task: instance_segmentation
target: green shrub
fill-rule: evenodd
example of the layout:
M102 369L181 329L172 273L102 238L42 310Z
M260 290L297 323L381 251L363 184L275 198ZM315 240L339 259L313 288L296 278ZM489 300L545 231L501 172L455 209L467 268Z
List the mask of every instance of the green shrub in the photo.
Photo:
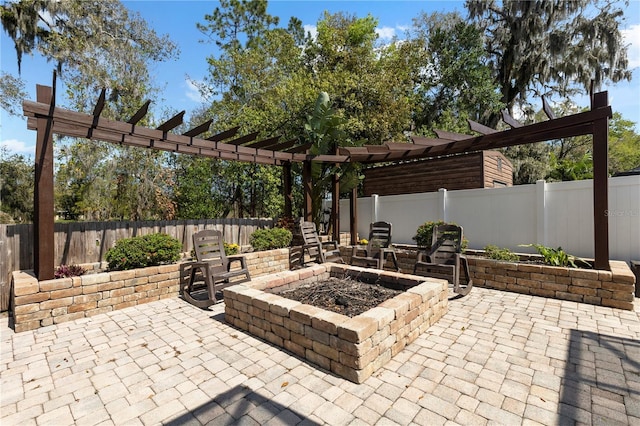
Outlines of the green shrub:
M412 238L420 248L424 248L428 250L431 248L432 239L433 231L434 227L445 224L452 225L457 225L453 222L445 222L440 220L438 221L430 221L426 222L418 227L416 234ZM463 235L463 239L461 243L461 249L464 253L468 245L468 241Z
M497 260L512 261L519 261L519 256L507 248L500 248L494 245L486 245L484 249L486 257Z
M120 240L110 249L106 252L106 258L110 270L124 270L158 265L166 263L172 263L179 260L182 247L181 243L176 239L166 234L148 234L148 235L133 237Z
M250 243L254 250L259 251L288 247L290 245L292 238L292 232L283 228L276 228L256 230L250 237Z
M555 249L538 244L529 244L525 245L519 245L523 247L534 247L543 258L545 264L552 266L579 268L591 268L591 265L586 261L575 256L568 254L560 247Z

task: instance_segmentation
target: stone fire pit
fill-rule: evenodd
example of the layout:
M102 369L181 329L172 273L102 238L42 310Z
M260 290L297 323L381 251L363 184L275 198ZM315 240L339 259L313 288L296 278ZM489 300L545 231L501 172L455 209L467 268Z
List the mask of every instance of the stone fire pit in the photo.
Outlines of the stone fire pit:
M445 314L448 307L447 281L442 280L337 264L328 263L307 268L260 277L249 282L224 289L225 311L225 320L234 326L289 351L338 375L356 383L361 383L374 373ZM330 277L358 279L363 282L381 284L406 291L353 318L279 296L272 292L327 279Z

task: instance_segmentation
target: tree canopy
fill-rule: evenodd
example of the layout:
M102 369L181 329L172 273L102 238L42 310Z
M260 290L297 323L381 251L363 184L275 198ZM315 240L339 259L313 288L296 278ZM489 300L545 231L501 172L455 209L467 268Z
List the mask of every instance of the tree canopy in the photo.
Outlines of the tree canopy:
M484 34L485 50L496 81L500 86L501 100L511 113L516 104L526 111L530 95L550 95L569 96L580 90L588 92L592 79L597 90L607 80L614 82L631 79L631 73L627 68L627 47L623 44L620 26L624 13L618 5L606 0L533 0L529 1L507 0L466 0L466 7L472 20ZM488 124L495 127L500 117L495 113Z
M430 135L434 128L467 134L467 118L495 128L502 108L521 113L525 122L541 121L530 101L543 95L560 99L555 104L559 116L577 112L567 99L595 84L631 79L619 29L624 12L613 3L599 0L466 1L470 20L457 13L418 14L404 36L384 43L377 37L377 17L325 12L316 22L317 35L305 34L301 21L294 17L286 25L269 13L267 0L223 0L196 25L203 37L202 59L210 68L199 88L207 102L191 113L191 127L213 118L212 134L238 126L240 135L257 132L259 140L281 135L281 142L294 139L298 145L311 143L313 153L332 153L338 147L406 141L409 134ZM145 151L79 139L57 140L56 207L74 217L99 220L279 216L283 211L281 168ZM104 117L126 121L157 90L148 66L174 57L180 52L167 36L155 33L139 15L130 13L119 1L86 2L81 0L19 0L0 5L2 27L13 40L19 66L23 54L37 53L48 59L59 72L66 89L65 101L71 109L90 112L102 88L108 89ZM509 148L503 152L513 161L515 183L532 183L541 178L562 180L588 177L591 170L590 138L577 138ZM610 174L639 166L640 142L632 123L615 114L610 126ZM316 165L313 170L316 220L333 172L339 174L343 192L359 183L359 166ZM0 106L13 114L25 95L20 76L0 75ZM21 220L29 217L28 208L4 192L2 210ZM294 164L294 216L301 214L301 169ZM4 154L2 167L24 173L24 158ZM152 113L140 124L152 127L162 120Z

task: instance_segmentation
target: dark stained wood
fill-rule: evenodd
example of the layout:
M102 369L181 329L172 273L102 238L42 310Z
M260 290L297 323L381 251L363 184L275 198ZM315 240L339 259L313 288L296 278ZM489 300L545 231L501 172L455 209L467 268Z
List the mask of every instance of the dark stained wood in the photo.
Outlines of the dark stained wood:
M93 116L96 117L100 116L100 115L103 110L105 104L106 90L107 89L103 88L100 94L97 102L94 108L93 112Z
M296 146L285 150L284 152L291 153L306 153L309 148L313 145L312 143L308 143L302 145Z
M206 139L206 140L211 141L218 142L227 139L236 135L239 129L239 126L238 126L222 132L221 132Z
M609 257L609 243L608 220L607 209L608 211L608 116L593 122L593 159L594 175L593 186L594 208L594 267L597 269L610 270ZM593 100L593 108L599 108L607 106L608 100L607 92L595 94Z
M53 136L53 119L39 118L37 122L34 201L34 271L39 281L54 279L54 197ZM37 101L44 104L48 104L52 113L55 107L55 84L56 76L54 72L53 87L37 85L36 90Z
M468 135L457 133L435 129L434 131L437 135L439 138L451 140L455 141L459 141L466 140L472 137L471 135Z
M184 133L182 134L185 136L191 137L195 137L199 135L208 131L210 126L214 119L210 119L205 122L191 129Z
M269 147L269 149L273 150L274 151L280 151L285 150L294 146L298 141L298 139L290 139L292 140L285 141Z
M446 145L454 141L452 140L440 138L429 138L416 136L412 136L411 138L414 144L424 146L433 146Z
M508 159L496 151L484 151L409 162L365 169L363 173L365 177L363 187L364 195L369 196L373 194L384 195L395 195L428 192L434 192L441 188L452 190L470 189L488 187L494 187L494 181L508 186L512 185L512 166ZM498 158L501 158L502 170L498 171Z
M238 146L251 141L255 140L259 134L259 132L255 132L242 136L233 140L225 142L225 144Z
M332 174L332 203L331 214L332 236L334 241L340 241L340 215L339 211L340 207L339 203L340 199L340 190L339 177L337 173Z
M358 242L357 225L357 200L358 190L357 186L352 189L350 196L350 244L355 246Z
M303 161L303 184L304 206L304 220L309 222L313 221L312 212L312 184L311 161Z
M277 143L280 138L280 136L275 136L277 137L274 137L255 142L246 145L246 147L253 148L259 148L272 149L272 146L277 144Z
M480 133L484 135L491 134L499 132L498 131L489 127L468 119L469 127L470 125L470 130Z
M283 168L282 172L283 176L284 207L284 216L288 218L292 217L292 202L293 198L292 185L292 167L290 162L288 162L283 164Z
M127 123L135 125L147 114L151 101L147 100L143 105L127 122Z
M550 105L549 105L545 96L542 96L543 108L544 111L548 118L551 120L555 119L556 117Z
M103 88L100 94L95 106L92 114L94 117L93 126L87 130L87 138L91 139L93 130L93 128L97 125L100 115L104 108L105 102L106 90L107 89Z
M186 111L183 110L156 128L158 129L156 130L160 130L164 132L167 132L175 128L183 123L183 119Z
M505 110L503 110L502 113L502 118L504 122L513 128L518 128L524 126L514 118Z

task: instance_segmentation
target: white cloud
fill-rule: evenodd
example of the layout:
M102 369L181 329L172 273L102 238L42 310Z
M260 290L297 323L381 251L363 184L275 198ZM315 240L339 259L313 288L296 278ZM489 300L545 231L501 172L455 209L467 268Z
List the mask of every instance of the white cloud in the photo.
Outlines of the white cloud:
M640 67L640 24L636 24L631 26L627 29L621 31L625 44L629 44L628 49L628 57L629 63L628 68L631 69L638 67Z
M8 148L9 153L14 154L22 154L35 155L35 147L32 145L28 145L24 142L16 139L8 139L0 142L0 146Z
M188 78L185 80L186 84L186 90L185 94L187 98L198 103L202 103L206 100L202 96L198 86L200 82L195 81Z
M310 33L313 40L314 39L315 40L317 36L317 26L313 25L304 25L303 30L304 28L305 35L308 33Z
M382 27L380 28L376 28L376 30L375 30L381 40L391 40L395 35L395 28L389 27Z

